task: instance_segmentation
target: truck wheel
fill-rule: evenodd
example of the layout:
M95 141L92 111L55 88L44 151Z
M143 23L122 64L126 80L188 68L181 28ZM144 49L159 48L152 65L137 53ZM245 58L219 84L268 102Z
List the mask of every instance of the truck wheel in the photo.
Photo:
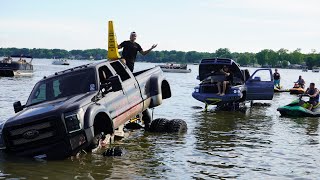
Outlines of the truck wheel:
M123 149L117 146L115 147L109 148L101 155L108 157L118 156L122 156L123 153Z
M187 124L184 120L178 119L172 119L171 121L167 122L166 127L166 131L169 133L183 133L187 131Z
M151 123L149 130L151 132L166 132L166 124L170 121L164 118L159 118L154 120Z
M89 146L85 148L85 151L90 152L94 149L98 147L99 145L99 143L101 139L105 139L106 137L106 135L102 132L97 135L95 135L91 142Z
M152 118L150 113L147 108L146 110L142 112L142 118L144 125L145 130L147 130L147 132L150 128L150 124L152 120Z

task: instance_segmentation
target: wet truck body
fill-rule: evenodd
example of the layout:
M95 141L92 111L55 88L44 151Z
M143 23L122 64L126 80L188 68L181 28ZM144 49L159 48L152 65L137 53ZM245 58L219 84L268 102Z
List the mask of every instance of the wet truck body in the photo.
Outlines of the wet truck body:
M212 59L202 59L199 68L199 73L198 80L201 80L200 84L194 88L192 95L196 100L203 102L207 105L221 105L229 103L249 101L256 100L272 100L274 92L273 79L272 73L271 69L266 68L262 69L257 69L251 76L247 69L242 70L236 62L231 59L223 58L216 58ZM233 75L233 82L227 86L226 92L224 96L218 95L218 82L223 82L226 78L224 74L220 72L223 67L228 67Z
M35 85L25 105L21 105L20 101L14 103L14 107L16 115L3 123L0 127L0 147L6 152L24 156L43 156L49 158L64 158L77 153L81 150L87 148L92 142L95 136L102 133L109 134L113 134L116 129L138 114L146 110L160 105L163 99L171 97L171 92L169 84L165 79L160 68L156 67L134 73L131 73L129 69L119 61L106 61L93 64L84 65L56 73L50 77L45 77Z

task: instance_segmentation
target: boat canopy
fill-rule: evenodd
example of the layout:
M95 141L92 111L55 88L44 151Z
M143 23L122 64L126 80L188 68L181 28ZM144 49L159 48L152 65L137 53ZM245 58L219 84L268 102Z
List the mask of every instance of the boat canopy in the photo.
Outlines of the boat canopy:
M24 58L32 58L30 59L34 58L32 56L18 55L12 55L9 57L16 58L21 58L19 57Z

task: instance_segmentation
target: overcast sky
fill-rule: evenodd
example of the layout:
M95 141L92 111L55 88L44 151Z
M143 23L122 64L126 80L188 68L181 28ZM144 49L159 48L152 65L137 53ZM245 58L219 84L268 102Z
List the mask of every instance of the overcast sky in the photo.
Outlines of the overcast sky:
M70 50L75 49L107 48L107 22L113 19L118 42L127 40L131 31L136 31L138 35L137 41L145 50L155 43L159 44L156 50L172 50L212 52L219 48L228 48L232 51L245 52L257 52L263 49L272 49L277 50L281 48L292 50L299 48L304 52L311 52L311 48L320 51L320 0L314 0L157 0L112 0L94 0L90 1L78 0L0 0L0 47L37 48L58 48Z

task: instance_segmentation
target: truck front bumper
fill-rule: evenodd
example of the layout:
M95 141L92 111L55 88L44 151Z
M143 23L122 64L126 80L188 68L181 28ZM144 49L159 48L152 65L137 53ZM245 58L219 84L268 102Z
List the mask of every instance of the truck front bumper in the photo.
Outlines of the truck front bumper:
M242 93L229 93L222 96L216 94L210 93L204 93L194 92L193 91L192 96L199 101L203 102L207 104L214 105L222 102L232 102L240 100L242 97Z
M67 135L62 139L55 141L50 141L50 139L48 139L46 144L38 145L31 146L27 145L26 148L22 148L16 149L8 147L5 151L10 154L13 154L18 156L33 157L39 158L54 159L63 159L70 156L75 155L88 144L87 142L86 134L84 130L82 130L77 132Z

